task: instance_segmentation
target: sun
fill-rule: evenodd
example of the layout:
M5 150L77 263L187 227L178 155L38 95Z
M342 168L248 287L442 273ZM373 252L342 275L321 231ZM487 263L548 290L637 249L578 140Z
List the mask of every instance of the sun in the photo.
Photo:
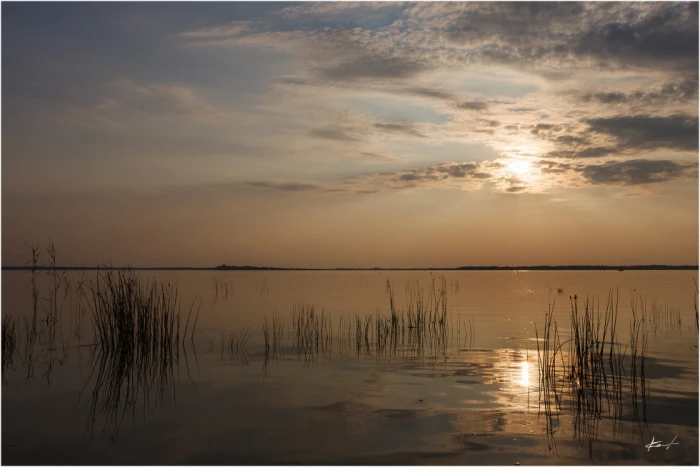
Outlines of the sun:
M525 175L530 172L531 167L530 166L530 162L525 160L518 159L513 161L508 164L508 169L515 174L519 176Z

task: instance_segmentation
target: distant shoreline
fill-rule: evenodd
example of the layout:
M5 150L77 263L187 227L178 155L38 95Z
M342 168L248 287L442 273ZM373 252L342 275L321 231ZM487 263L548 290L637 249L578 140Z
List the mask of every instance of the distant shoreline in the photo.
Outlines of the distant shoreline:
M231 266L223 265L215 267L113 267L109 266L97 267L71 266L56 266L55 269L63 271L72 270L84 270L88 271L107 270L125 270L162 271L557 271L620 271L633 270L637 271L680 270L699 270L698 265L635 265L607 266L597 265L539 266L465 266L449 268L441 268L437 267L429 268L293 268L246 266ZM32 266L3 266L2 270L32 271ZM43 271L52 270L52 267L44 266L36 266L36 270Z

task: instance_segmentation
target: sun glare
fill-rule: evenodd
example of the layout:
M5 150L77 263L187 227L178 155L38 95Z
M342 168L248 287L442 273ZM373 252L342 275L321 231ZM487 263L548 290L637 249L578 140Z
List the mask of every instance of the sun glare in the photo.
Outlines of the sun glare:
M521 371L519 384L522 386L527 387L529 386L529 366L528 362L524 361L522 362L521 363Z
M520 176L527 174L530 170L530 162L525 160L518 159L513 161L508 164L508 169L515 174Z

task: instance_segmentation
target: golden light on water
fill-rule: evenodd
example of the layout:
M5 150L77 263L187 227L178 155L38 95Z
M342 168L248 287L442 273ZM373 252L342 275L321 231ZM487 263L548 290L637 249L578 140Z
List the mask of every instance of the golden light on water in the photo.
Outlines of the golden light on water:
M529 364L527 361L523 361L522 363L521 361L521 373L520 377L519 384L524 387L528 387L529 385Z

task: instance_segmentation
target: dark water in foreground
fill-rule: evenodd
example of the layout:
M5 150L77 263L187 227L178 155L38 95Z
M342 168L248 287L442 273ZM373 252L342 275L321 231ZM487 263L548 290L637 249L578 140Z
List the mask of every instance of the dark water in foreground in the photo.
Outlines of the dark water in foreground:
M90 312L79 314L86 305L73 293L60 292L62 330L53 347L34 351L31 362L20 350L2 374L2 463L7 464L474 464L698 464L698 335L693 304L697 271L548 272L445 272L447 321L439 338L432 334L417 343L410 328L388 344L378 346L376 329L357 341L356 319L386 320L391 305L386 285L389 278L397 310L406 310L417 280L427 302L436 273L420 272L143 272L138 275L178 284L184 316L195 299L201 306L194 337L177 349L175 360L154 370L128 372L105 363L92 343ZM619 298L617 326L623 367L616 380L607 375L595 397L577 399L562 368L558 368L559 404L547 412L540 378L535 327L541 339L549 302L553 305L562 344L570 338L570 295L600 299L601 315L611 287ZM2 272L2 312L20 321L32 316L30 272ZM301 348L294 329L293 307L310 304L328 320L327 342ZM647 348L643 367L632 368L631 329L631 295L646 317ZM51 308L52 279L43 272L40 278L39 317ZM265 322L284 327L266 353L263 326ZM74 290L81 273L68 272L70 286ZM646 448L653 440L672 446ZM562 364L568 350L568 344L562 346Z

